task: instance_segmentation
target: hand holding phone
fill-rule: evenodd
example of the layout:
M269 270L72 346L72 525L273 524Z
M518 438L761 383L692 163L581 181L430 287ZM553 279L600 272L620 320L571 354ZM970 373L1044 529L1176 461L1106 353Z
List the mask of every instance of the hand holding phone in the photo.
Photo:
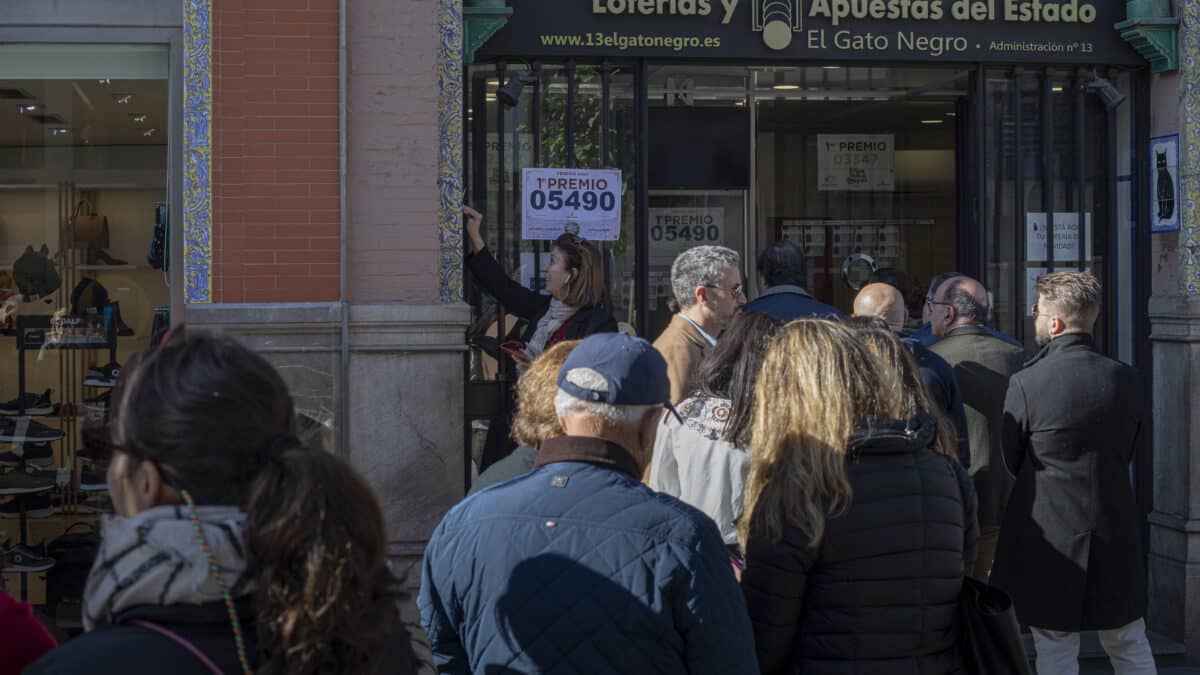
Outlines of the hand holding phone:
M532 362L526 351L526 343L516 340L511 340L500 344L501 350L508 354L516 363L523 365L528 365Z

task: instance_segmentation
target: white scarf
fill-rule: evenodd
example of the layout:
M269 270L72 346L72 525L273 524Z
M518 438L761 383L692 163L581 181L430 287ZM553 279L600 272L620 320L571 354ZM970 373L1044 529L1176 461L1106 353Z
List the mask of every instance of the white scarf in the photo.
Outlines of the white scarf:
M577 312L577 308L569 306L557 299L552 299L549 308L539 321L535 333L529 341L527 346L526 353L530 360L534 359L545 351L549 338L568 320Z
M211 576L206 555L202 550L185 506L158 506L129 517L111 516L104 521L100 549L85 588L83 614L85 630L91 631L99 625L109 624L117 614L132 607L144 605L199 605L220 601L223 597L218 584ZM234 599L254 592L254 585L244 559L245 543L243 539L244 513L232 506L199 506L197 514L210 550Z

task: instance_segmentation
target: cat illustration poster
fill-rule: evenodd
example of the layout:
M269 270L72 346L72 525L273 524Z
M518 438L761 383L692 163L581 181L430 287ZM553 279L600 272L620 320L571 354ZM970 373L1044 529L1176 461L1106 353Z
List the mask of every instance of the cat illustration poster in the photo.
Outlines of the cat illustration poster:
M1150 139L1150 202L1151 232L1173 232L1179 230L1179 216L1180 204L1178 164L1178 134L1158 137Z

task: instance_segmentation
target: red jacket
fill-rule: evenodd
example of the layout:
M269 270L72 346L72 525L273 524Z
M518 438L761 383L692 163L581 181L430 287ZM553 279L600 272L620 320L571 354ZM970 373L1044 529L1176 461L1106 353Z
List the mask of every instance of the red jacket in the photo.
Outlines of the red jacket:
M56 642L47 630L33 615L30 604L16 601L4 591L0 591L0 675L19 675L24 668L34 662L45 653L56 647Z

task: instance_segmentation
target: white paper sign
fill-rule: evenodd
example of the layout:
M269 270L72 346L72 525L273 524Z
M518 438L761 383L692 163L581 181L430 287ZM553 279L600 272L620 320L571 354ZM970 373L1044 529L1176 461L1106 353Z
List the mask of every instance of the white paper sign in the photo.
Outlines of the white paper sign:
M1178 134L1150 139L1151 154L1149 158L1150 194L1151 232L1171 232L1178 231L1180 227L1179 213L1181 209L1178 161Z
M621 221L621 171L612 169L593 170L550 168L525 168L522 173L522 238L526 240L553 240L565 232L574 233L589 241L615 241L619 238Z
M1078 262L1079 252L1079 234L1078 213L1054 213L1054 258L1056 262ZM1033 212L1026 215L1026 262L1047 262L1047 214ZM1093 238L1091 214L1087 212L1085 220L1086 228L1085 252L1087 260L1091 260Z
M720 245L724 242L725 225L723 208L650 208L649 212L650 234L650 266L664 266L669 270L676 257L685 250L699 245Z
M823 191L895 191L895 155L894 134L819 134L817 138L818 152L818 190Z

